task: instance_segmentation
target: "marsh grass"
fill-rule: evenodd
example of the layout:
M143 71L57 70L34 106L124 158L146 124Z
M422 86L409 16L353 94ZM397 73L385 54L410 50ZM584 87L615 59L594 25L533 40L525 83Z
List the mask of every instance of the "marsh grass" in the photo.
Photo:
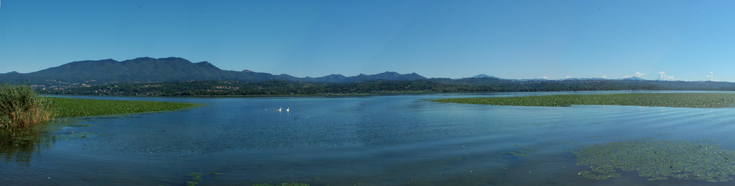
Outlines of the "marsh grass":
M9 83L0 84L0 130L20 130L32 128L33 126L50 120L55 117L53 110L52 102L48 98L37 95L35 91L30 87L26 85L22 85L14 86Z
M70 117L93 116L112 115L138 113L160 112L192 108L202 106L202 104L188 103L161 102L149 101L130 101L108 100L79 99L52 97L50 98L54 102L58 117Z
M556 95L536 96L514 97L493 97L471 98L457 98L430 100L437 102L453 103L476 104L499 105L526 106L565 107L573 105L613 105L636 106L671 107L706 108L716 108L733 107L735 104L735 94L721 93L629 93L625 94L610 94L588 95Z

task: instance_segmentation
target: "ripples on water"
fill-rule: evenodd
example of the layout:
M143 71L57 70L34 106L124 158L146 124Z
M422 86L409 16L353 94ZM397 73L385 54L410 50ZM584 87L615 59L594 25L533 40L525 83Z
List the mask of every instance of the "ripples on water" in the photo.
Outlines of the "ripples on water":
M34 152L26 163L15 163L10 155L2 165L0 181L20 185L140 184L149 185L182 185L193 179L188 174L195 172L202 173L202 185L246 185L260 183L304 182L313 185L612 185L686 185L731 184L735 182L711 183L701 180L681 180L673 177L666 180L649 181L634 171L617 171L621 177L602 180L586 179L578 173L588 170L588 166L576 166L576 156L568 151L591 145L615 142L638 141L644 138L655 140L695 141L705 139L725 150L735 150L732 134L735 126L735 111L731 108L707 109L619 106L526 107L452 104L429 102L425 99L474 96L479 95L403 95L395 96L320 98L104 98L196 102L210 104L204 107L169 113L142 114L115 118L86 118L81 122L91 127L65 127L59 134L69 131L99 134L80 139L58 140L50 146ZM521 93L492 94L492 96L526 95ZM276 112L276 108L290 107L291 112Z

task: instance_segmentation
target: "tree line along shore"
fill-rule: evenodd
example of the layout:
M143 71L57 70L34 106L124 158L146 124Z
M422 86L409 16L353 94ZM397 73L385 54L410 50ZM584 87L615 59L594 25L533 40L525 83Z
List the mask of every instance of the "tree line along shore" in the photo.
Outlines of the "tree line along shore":
M553 81L525 81L484 78L471 78L458 80L446 79L380 81L371 81L347 83L326 83L283 81L244 82L240 81L189 81L169 82L125 83L51 89L39 89L39 93L51 95L83 95L106 96L240 96L318 96L411 93L468 93L491 92L528 92L551 91L588 91L611 90L701 90L730 91L735 90L735 83L723 82L680 82L658 81L624 80L575 80Z

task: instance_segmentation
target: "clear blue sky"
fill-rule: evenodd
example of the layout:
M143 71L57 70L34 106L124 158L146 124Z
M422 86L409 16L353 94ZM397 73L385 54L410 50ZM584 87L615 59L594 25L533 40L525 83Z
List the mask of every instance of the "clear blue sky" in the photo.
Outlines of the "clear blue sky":
M80 0L60 1L2 0L0 6L0 72L17 71L23 73L33 72L74 61L107 59L124 60L140 57L181 57L194 62L207 61L225 70L250 70L267 73L317 77L335 73L344 75L373 74L388 71L403 73L415 72L425 76L457 78L473 76L482 73L503 78L518 79L543 78L553 79L606 77L616 79L637 74L643 79L658 79L664 71L666 76L682 80L709 80L710 72L717 81L735 81L735 7L735 1L593 1L589 0L575 1L397 1L391 0L341 1L204 1L122 0L118 1Z

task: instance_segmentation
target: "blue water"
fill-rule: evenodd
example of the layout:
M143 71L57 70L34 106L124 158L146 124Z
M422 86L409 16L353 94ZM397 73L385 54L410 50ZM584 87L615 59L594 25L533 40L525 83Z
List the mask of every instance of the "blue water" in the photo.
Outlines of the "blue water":
M575 166L575 156L568 151L585 145L650 138L658 140L717 140L724 149L735 150L735 108L705 109L625 106L525 107L438 103L425 100L440 98L488 96L518 96L548 94L591 94L620 92L556 92L546 93L449 94L346 97L199 98L82 97L95 99L146 100L203 103L208 106L173 112L140 114L117 117L80 118L80 123L92 125L87 127L65 127L58 134L90 132L96 134L85 138L56 141L48 147L36 150L27 164L19 163L11 157L6 157L0 165L0 183L14 185L185 185L187 181L194 181L189 174L196 172L203 174L198 185L248 185L262 183L302 182L312 185L708 185L731 184L735 182L711 183L700 180L681 180L673 178L661 181L648 181L633 171L623 173L622 177L598 181L577 176L586 166ZM507 152L525 152L525 156L519 157Z

